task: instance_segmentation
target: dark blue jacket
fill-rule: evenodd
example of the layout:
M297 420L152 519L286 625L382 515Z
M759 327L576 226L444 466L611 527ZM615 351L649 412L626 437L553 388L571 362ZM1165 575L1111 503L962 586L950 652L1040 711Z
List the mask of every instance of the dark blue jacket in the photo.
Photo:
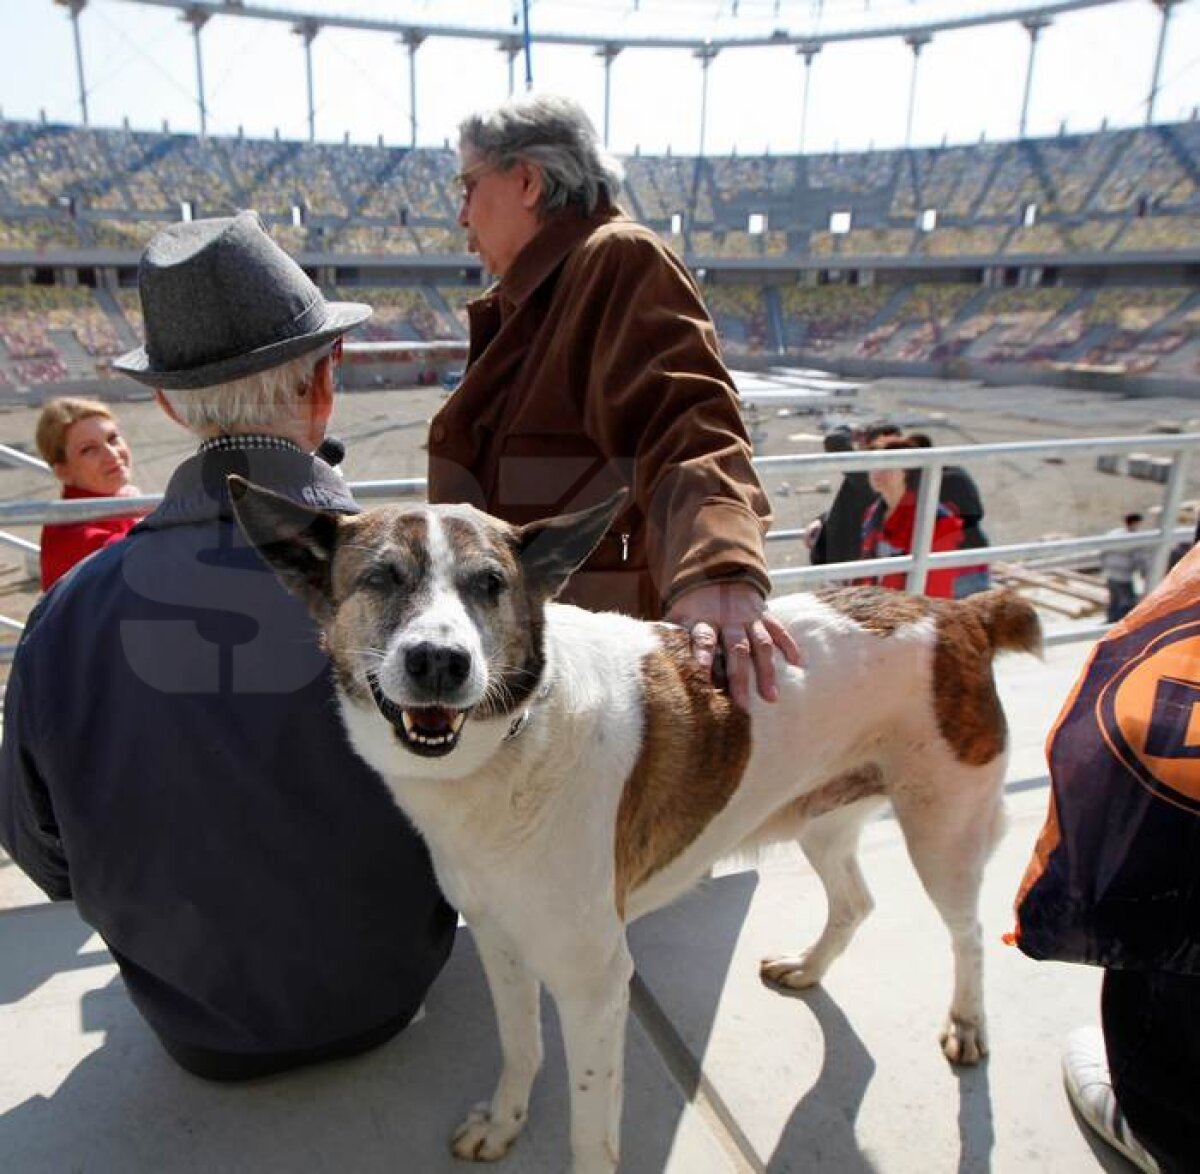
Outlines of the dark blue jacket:
M8 689L0 761L0 842L52 899L71 898L108 944L140 1011L176 1057L300 1055L401 1026L416 1008L450 952L456 918L439 894L425 849L376 776L350 749L337 712L329 666L304 607L280 587L232 522L225 490L226 473L235 472L311 506L354 513L355 503L333 470L295 449L221 451L191 458L175 472L161 506L120 542L78 565L37 606L19 646Z

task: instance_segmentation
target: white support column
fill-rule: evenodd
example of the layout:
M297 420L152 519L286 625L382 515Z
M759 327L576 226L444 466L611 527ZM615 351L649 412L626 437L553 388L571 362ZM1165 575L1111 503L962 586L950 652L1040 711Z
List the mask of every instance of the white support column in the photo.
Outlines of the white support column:
M81 118L84 127L89 125L89 115L85 79L79 17L86 6L88 0L55 0L55 3L68 8L72 23Z
M703 157L705 153L706 141L709 71L712 62L719 52L718 48L708 44L693 51L693 56L700 60L702 71L702 84L698 156Z
M905 138L905 148L911 146L913 124L914 120L919 60L921 51L932 39L930 34L922 32L905 35L904 40L911 50L913 55L913 62L910 83Z
M307 88L308 141L315 141L315 102L311 44L322 28L320 23L312 19L306 19L293 27L293 32L304 40Z
M1171 14L1178 0L1151 0L1161 11L1161 20L1150 90L1147 101L1146 125L1150 125L1154 119L1160 84L1161 69Z
M822 50L822 44L818 42L805 42L797 47L797 53L803 57L804 63L804 78L800 125L799 152L803 156L806 146L806 135L809 106L811 75L811 69L815 56Z
M603 60L604 70L604 105L603 128L603 142L606 148L610 145L611 76L612 64L621 51L621 46L609 43L596 50L596 55Z
M1022 139L1026 138L1027 122L1034 74L1037 43L1041 30L1052 23L1048 17L1033 14L1020 22L1030 36L1030 42L1025 83L1019 123L1018 137Z
M522 42L517 38L505 38L496 47L507 56L507 64L508 84L507 97L512 98L515 91L515 60L522 50Z
M409 53L410 93L410 147L414 149L417 145L418 133L416 63L417 51L427 38L427 34L421 30L413 29L406 29L401 40L408 48Z
M192 8L181 14L181 19L191 25L193 33L196 71L197 101L199 116L199 136L202 142L207 139L207 112L204 81L201 41L201 31L210 18L210 13L198 8Z

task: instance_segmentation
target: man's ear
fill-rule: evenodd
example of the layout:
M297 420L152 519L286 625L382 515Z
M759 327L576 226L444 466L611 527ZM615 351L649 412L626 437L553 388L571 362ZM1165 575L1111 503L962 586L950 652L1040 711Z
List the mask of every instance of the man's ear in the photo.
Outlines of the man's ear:
M172 403L165 395L162 389L154 389L154 399L159 408L166 413L171 420L183 427L187 429L187 424L183 421Z
M311 446L314 450L324 437L333 413L336 388L336 379L334 361L330 356L323 356L316 365L304 401L307 405L307 440L311 442Z
M522 207L530 211L535 211L540 207L544 186L544 176L540 167L522 160L518 165L522 168L523 182L521 192Z
M549 600L562 589L569 577L593 551L624 504L629 493L623 489L600 504L579 512L531 523L519 529L517 540L518 555L528 583L534 592Z
M302 506L273 492L263 489L236 475L229 475L227 482L235 517L248 540L273 570L285 588L302 599L318 622L324 622L331 613L331 565L341 520L338 515Z

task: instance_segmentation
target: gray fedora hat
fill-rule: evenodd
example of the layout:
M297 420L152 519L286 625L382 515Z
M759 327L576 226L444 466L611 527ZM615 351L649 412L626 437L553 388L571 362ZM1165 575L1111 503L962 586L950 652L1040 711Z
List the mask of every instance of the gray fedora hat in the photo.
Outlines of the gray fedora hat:
M153 236L141 259L138 280L147 344L115 360L112 366L144 384L174 390L204 388L261 372L313 351L369 318L372 307L361 303L328 302L298 264L270 238L257 212L243 211L234 216L174 224Z

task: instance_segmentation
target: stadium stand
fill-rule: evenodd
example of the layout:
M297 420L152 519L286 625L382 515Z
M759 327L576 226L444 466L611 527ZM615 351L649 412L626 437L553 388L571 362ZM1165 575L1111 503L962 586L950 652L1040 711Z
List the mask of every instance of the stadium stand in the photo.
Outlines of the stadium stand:
M468 329L468 317L466 307L468 302L480 296L484 289L480 286L452 286L439 284L436 288L436 292L444 302L457 323L462 337L466 337Z
M761 287L744 285L710 285L704 289L704 299L716 324L722 346L727 355L738 357L762 354L767 350L769 343L765 297Z
M750 359L786 354L906 363L952 360L1094 367L1194 379L1200 374L1195 266L1200 259L1200 123L1190 122L1005 143L800 156L629 156L624 203L697 268L721 271L704 288L728 353ZM277 239L323 282L378 305L370 336L404 341L462 339L467 301L482 289L457 218L454 151L226 138L0 121L0 388L105 374L104 359L140 335L140 316L131 293L136 255L155 231L172 220L257 206Z
M1158 215L1135 218L1111 247L1117 251L1140 251L1173 252L1200 241L1200 216L1172 215Z
M955 337L972 340L965 353L992 362L1016 362L1032 352L1039 335L1077 296L1075 291L1059 287L1029 289L1008 289L996 291L976 301L953 331Z
M890 298L890 291L884 288L832 285L808 288L790 286L779 291L784 323L784 346L818 354L841 353L848 350L868 328Z
M138 339L144 337L143 322L139 295L135 289L121 289L114 292L114 296L118 307L127 325Z
M375 308L372 317L360 330L359 335L367 341L428 341L461 338L462 332L454 315L443 309L437 295L421 286L405 287L387 287L355 286L334 291L338 299L366 301Z
M852 256L861 257L890 255L901 256L911 252L914 241L914 228L868 228L856 229L844 234L821 232L811 234L809 240L811 253L820 256Z

